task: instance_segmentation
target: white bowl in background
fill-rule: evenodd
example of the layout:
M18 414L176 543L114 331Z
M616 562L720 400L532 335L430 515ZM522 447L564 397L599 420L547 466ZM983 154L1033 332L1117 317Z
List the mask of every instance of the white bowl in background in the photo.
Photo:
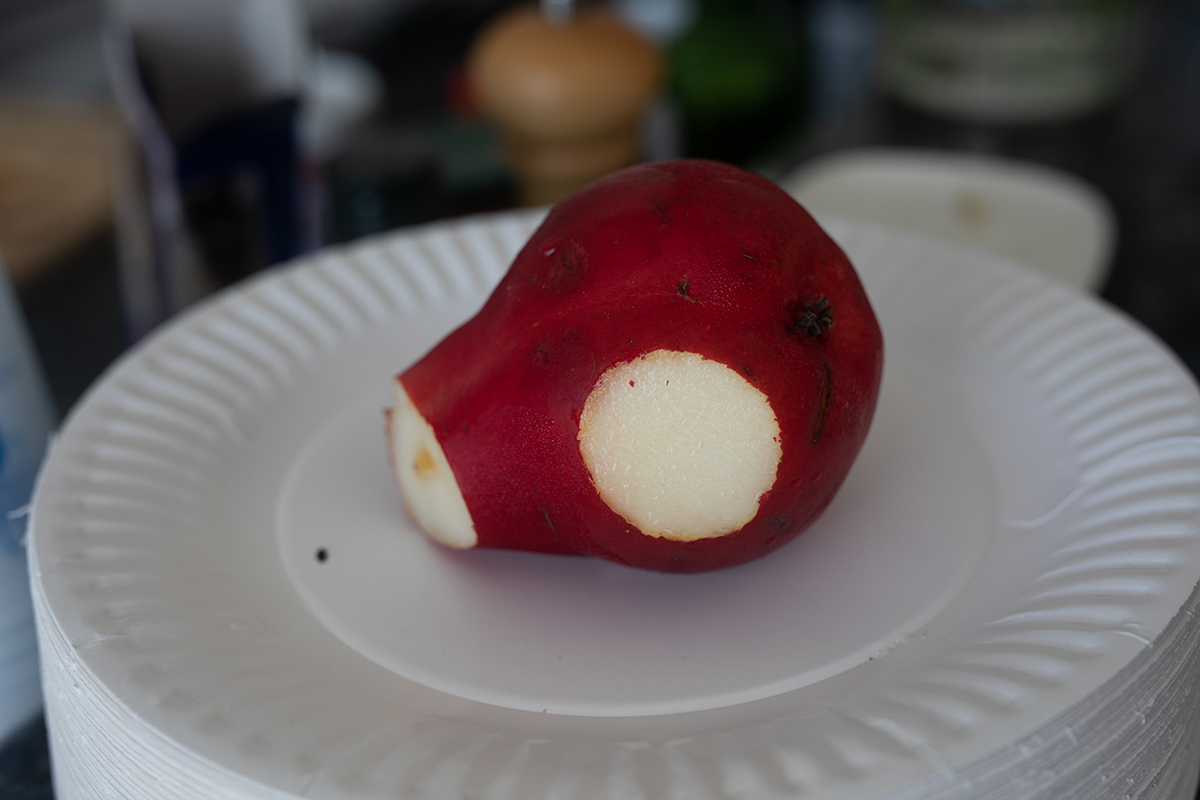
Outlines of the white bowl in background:
M779 183L817 218L850 217L923 232L959 244L972 246L1019 261L1062 283L1094 291L1100 290L1106 277L1115 244L1115 218L1107 199L1096 189L1080 179L1056 169L1024 161L982 155L892 148L846 150L808 162Z

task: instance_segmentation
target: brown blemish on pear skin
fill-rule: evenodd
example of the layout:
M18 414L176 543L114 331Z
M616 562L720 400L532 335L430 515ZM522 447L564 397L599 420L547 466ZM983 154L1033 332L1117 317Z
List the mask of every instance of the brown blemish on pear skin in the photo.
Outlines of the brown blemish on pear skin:
M762 520L763 526L776 534L781 534L786 532L790 526L790 520L783 516L777 515L773 515Z
M818 410L811 439L812 444L817 444L821 438L828 414L832 385L832 371L828 362L823 362L824 374L818 404Z
M418 477L426 478L434 475L437 471L437 466L432 456L427 448L421 447L414 460L413 465L413 469Z
M558 541L559 537L558 532L551 519L545 506L540 506L540 509L555 541Z
M663 198L655 196L651 198L648 202L651 211L658 220L661 226L665 228L668 224L668 213L669 209L668 205Z
M556 293L578 283L586 272L588 267L588 257L585 250L576 239L572 239L552 249L549 254L551 261L547 268L546 277L542 287Z

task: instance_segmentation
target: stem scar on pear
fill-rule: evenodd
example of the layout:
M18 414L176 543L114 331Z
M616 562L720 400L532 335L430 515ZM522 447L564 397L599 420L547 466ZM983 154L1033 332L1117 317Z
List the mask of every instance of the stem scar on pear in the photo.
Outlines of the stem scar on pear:
M811 337L819 337L832 327L834 321L832 309L826 296L822 293L817 299L808 303L801 307L801 313L793 317L791 328L793 333L803 333Z

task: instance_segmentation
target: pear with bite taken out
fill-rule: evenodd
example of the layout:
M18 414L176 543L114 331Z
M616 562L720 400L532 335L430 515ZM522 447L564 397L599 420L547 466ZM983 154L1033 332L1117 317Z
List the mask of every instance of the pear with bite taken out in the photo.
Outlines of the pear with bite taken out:
M638 165L600 179L554 207L479 313L395 379L397 399L388 424L393 467L411 516L432 539L453 548L487 547L597 556L635 567L668 572L694 572L740 564L776 549L809 526L832 500L865 439L875 407L883 366L882 335L861 284L846 256L793 199L765 178L713 161L681 160Z

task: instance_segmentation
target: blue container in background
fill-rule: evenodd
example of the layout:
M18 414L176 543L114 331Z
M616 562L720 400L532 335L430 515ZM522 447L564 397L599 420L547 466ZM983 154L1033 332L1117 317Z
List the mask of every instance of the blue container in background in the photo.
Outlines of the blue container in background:
M34 619L30 596L25 546L25 512L55 418L53 405L3 265L0 260L0 744L39 711L42 705Z

